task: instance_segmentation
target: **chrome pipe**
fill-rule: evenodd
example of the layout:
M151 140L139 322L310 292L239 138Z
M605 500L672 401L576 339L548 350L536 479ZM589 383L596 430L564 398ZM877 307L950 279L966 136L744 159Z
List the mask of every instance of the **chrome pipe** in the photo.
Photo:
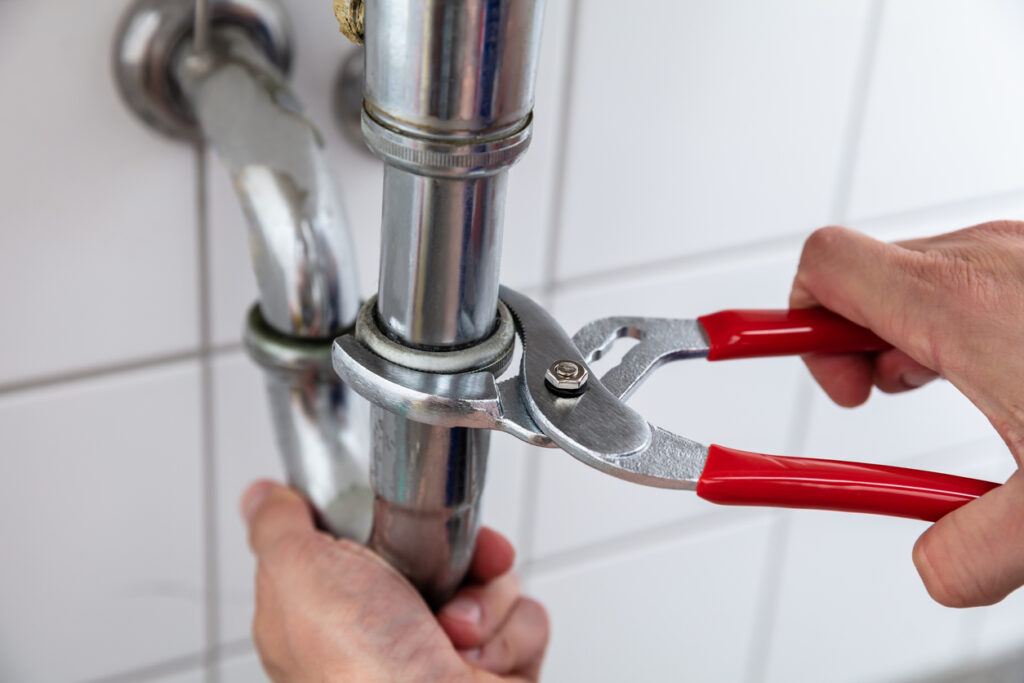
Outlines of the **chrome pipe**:
M359 307L355 260L348 226L326 164L322 136L302 112L299 103L279 71L265 58L249 38L236 29L221 29L210 35L211 50L201 56L183 48L173 63L173 74L205 137L217 152L230 174L248 220L250 248L260 294L259 303L264 319L280 333L305 338L330 338L353 323Z
M501 232L507 175L503 173L477 178L432 178L389 166L385 170L380 289L377 303L379 320L395 336L414 345L428 347L455 346L477 341L489 335L495 327L501 248Z
M507 170L529 146L536 67L544 0L365 0L365 70L363 131L370 149L386 162L377 322L391 338L412 348L439 350L461 348L487 338L496 328L502 220ZM405 573L432 604L439 604L453 592L465 575L475 542L490 434L474 430L440 428L414 423L377 407L372 409L372 483L376 497L371 547Z
M200 55L183 47L172 63L173 76L202 133L228 169L248 222L250 247L260 299L247 321L245 342L250 355L264 368L266 390L276 437L290 483L303 492L316 509L321 526L332 533L366 543L371 527L373 496L369 485L368 404L339 380L330 367L330 339L353 324L359 308L357 274L350 232L325 160L322 136L308 119L278 69L269 62L246 34L234 28L220 28L208 35L209 49Z

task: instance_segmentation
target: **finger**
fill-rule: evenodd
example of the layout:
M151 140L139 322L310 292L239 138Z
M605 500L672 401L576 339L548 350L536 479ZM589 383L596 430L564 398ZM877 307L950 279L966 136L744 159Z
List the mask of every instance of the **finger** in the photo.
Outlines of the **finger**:
M478 649L464 654L471 661L477 666L498 675L513 674L520 674L533 681L539 676L540 668L549 637L549 620L545 609L537 602L528 598L520 598L508 618L495 635Z
M931 367L938 367L931 357L934 353L929 336L919 331L936 328L945 304L942 297L937 295L935 284L921 274L929 272L927 255L897 246L887 244L846 228L828 227L814 232L806 241L791 295L791 306L806 306L818 303L848 319L875 332L919 361ZM908 325L911 316L917 325Z
M815 380L835 403L845 407L855 407L865 402L870 394L873 382L874 366L871 357L865 354L806 354L803 359Z
M874 363L874 384L887 393L898 393L921 387L939 377L938 373L922 365L897 348L878 353Z
M261 481L251 485L242 498L242 511L249 528L249 544L257 558L265 554L282 539L315 532L312 513L306 501L296 492L282 485L268 481Z
M469 569L469 575L472 579L482 582L488 581L507 572L512 568L515 558L515 550L511 543L502 535L496 531L487 527L482 527L478 533L475 550Z
M928 592L938 602L949 607L966 607L994 604L1024 583L1024 473L1017 471L1006 483L940 519L919 538L914 548L913 560Z
M456 648L461 649L477 648L492 637L505 621L520 595L520 583L517 576L510 572L483 585L463 587L438 613L438 621Z

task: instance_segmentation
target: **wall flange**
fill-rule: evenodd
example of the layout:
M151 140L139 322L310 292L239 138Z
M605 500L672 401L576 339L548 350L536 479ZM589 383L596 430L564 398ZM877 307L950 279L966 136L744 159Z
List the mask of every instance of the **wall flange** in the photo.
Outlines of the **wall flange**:
M131 110L148 125L170 137L191 141L201 138L195 121L171 74L172 60L177 51L192 35L195 13L194 0L134 0L122 16L114 39L113 66L115 81L122 98ZM282 72L287 74L291 63L292 35L290 23L284 9L277 0L210 0L210 20L214 27L225 26L237 27L247 32L253 41Z

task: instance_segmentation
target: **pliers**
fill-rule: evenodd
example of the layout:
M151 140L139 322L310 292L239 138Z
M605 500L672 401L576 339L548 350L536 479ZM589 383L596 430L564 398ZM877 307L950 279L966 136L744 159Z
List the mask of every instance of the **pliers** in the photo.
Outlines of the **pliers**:
M688 320L634 317L611 317L592 321L571 337L538 303L504 286L499 297L511 314L523 349L518 374L499 382L495 367L483 371L443 374L411 369L379 357L353 334L335 340L332 359L337 373L368 400L414 420L440 426L485 428L503 431L535 445L558 447L583 462L617 478L657 487L693 490L702 498L717 504L825 509L890 515L933 521L997 486L991 482L892 466L767 455L701 444L653 425L624 403L646 377L665 362L691 358L718 360L800 354L880 351L891 347L873 333L823 309L779 310L728 310ZM639 341L602 378L593 378L589 365L623 336Z

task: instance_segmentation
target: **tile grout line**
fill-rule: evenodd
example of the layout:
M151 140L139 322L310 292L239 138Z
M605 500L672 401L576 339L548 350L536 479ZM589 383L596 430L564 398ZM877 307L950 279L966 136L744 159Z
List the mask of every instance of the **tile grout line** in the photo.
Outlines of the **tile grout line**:
M550 308L556 277L562 219L564 215L564 189L567 175L569 130L571 122L572 88L576 51L577 27L580 9L579 0L572 0L567 13L565 42L561 78L561 97L559 117L557 125L557 142L552 192L548 209L546 244L539 300L546 308ZM521 506L521 517L519 527L521 557L525 567L533 560L538 507L538 493L541 477L541 461L536 448L531 448L527 454L520 498Z
M142 667L90 680L85 683L140 683L144 681L158 681L164 677L202 669L210 654L207 649ZM228 642L217 648L219 654L229 657L243 656L253 652L253 646L250 639L240 639L235 641Z
M720 509L697 516L668 522L637 531L624 533L565 549L525 562L521 569L525 581L530 582L551 574L585 568L595 563L638 552L700 534L747 526L759 521L756 513L730 514Z
M211 276L209 252L208 173L209 167L206 144L201 142L196 145L196 185L199 343L201 451L202 473L202 515L204 526L202 531L204 580L204 594L205 680L209 683L218 683L219 671L217 665L220 624L219 595L219 554L217 524L217 473L215 457L215 431L211 302Z
M833 222L840 223L848 219L850 202L852 197L854 174L859 159L870 92L871 79L875 69L884 11L884 0L872 0L865 23L861 54L855 75L847 117L846 128L836 182L834 199L831 212Z
M802 230L781 236L766 239L643 262L568 277L554 282L552 286L553 291L560 293L588 288L596 285L605 286L615 282L628 282L632 278L638 276L647 278L690 268L708 268L722 265L728 262L740 259L762 257L766 251L793 249L798 249L810 230Z
M788 511L780 510L775 512L769 537L770 549L762 582L760 598L757 603L746 679L748 683L760 683L766 679L765 672L770 660L775 627L778 621L782 580L790 537L792 518ZM793 411L786 441L787 455L802 456L809 433L805 416L809 414L813 399L813 386L810 377L805 373L798 382L796 395L793 401Z

